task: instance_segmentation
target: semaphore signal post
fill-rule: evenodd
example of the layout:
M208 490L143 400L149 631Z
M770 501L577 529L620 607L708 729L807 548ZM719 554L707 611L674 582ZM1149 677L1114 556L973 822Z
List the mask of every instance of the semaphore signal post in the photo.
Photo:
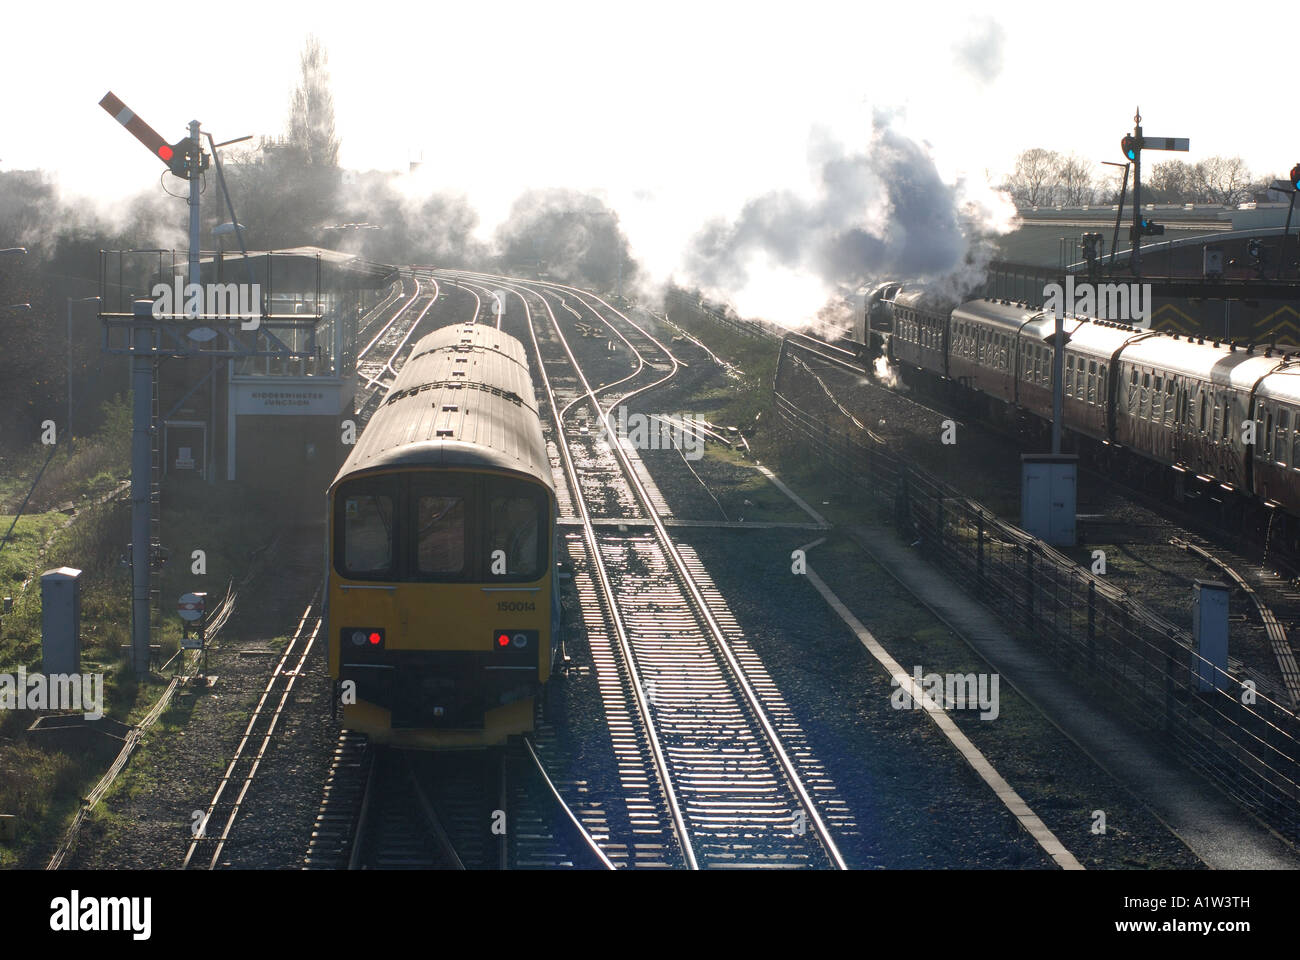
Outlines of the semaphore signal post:
M132 461L132 545L129 553L132 573L132 617L131 668L138 675L147 674L150 662L150 608L153 571L160 565L163 550L152 532L159 494L155 463L157 366L163 359L203 357L212 360L247 357L310 358L316 353L315 328L322 315L318 312L277 316L266 311L269 290L265 299L259 294L251 312L239 297L234 311L209 312L199 297L138 300L115 310L107 309L108 298L100 296L105 353L131 355L133 401ZM221 171L217 147L208 134L212 155L202 150L200 121L190 121L187 136L171 144L110 91L99 104L178 177L189 181L188 290L201 287L200 197L202 176L215 157L218 178L247 263L247 251ZM305 334L288 338L296 347L285 343L274 331L287 329ZM158 256L156 279L162 279L164 251L154 251ZM100 274L106 276L106 260Z

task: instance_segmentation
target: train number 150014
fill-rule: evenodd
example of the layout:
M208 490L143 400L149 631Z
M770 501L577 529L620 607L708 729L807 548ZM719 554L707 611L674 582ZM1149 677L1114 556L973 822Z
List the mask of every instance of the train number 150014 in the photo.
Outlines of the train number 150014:
M536 608L534 601L498 601L497 608L499 612L535 612Z

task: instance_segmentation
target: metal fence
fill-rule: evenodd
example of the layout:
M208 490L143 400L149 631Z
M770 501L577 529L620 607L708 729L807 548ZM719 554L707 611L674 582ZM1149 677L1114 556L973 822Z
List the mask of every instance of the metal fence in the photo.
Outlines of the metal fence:
M1300 722L1294 713L1196 655L1190 635L1045 544L996 516L916 465L906 461L865 428L833 396L826 383L787 340L774 385L774 407L784 428L856 491L863 491L887 504L901 532L954 581L966 587L1019 634L1076 677L1101 692L1143 730L1155 735L1172 753L1214 781L1243 806L1293 840L1300 839ZM1213 677L1213 688L1204 689L1199 677Z
M972 296L1023 301L1033 304L1041 304L1044 298L1043 289L1049 283L1063 283L1066 270L1046 266L994 260L989 263L985 272L985 283L970 295Z
M697 318L709 319L743 336L769 341L774 343L780 340L785 332L774 325L761 320L745 320L716 308L702 301L699 296L673 287L664 297L664 306L671 320L673 312L686 313Z

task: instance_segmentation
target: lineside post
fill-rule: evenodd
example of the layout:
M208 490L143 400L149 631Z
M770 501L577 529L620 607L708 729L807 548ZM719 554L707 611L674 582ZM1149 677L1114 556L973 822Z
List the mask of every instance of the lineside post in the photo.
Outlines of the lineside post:
M132 331L132 376L133 410L131 500L132 504L132 542L130 555L132 576L132 624L131 669L138 678L148 674L150 662L150 578L152 558L151 553L151 447L153 379L152 374L151 331L138 320ZM141 301L136 310L149 310L152 306L151 301Z

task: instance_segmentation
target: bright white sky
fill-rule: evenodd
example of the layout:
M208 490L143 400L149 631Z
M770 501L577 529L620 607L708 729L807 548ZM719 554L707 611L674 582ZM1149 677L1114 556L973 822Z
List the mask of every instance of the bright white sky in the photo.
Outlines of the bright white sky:
M1034 145L1075 152L1091 161L1120 160L1119 144L1140 101L1148 134L1191 137L1193 161L1219 153L1241 154L1255 171L1283 174L1300 156L1300 137L1284 108L1292 85L1294 40L1285 14L1225 15L1222 3L1137 3L1119 7L1052 3L887 3L672 0L634 5L616 2L300 2L227 0L198 6L203 60L187 70L188 15L182 3L53 1L10 3L4 8L0 169L45 168L71 192L109 198L157 188L161 167L96 105L109 88L171 141L196 117L219 139L282 132L305 33L316 32L328 51L344 167L400 169L423 154L430 186L468 192L490 228L522 187L564 186L602 191L621 214L639 254L656 245L636 235L688 236L708 216L734 212L747 197L777 188L807 189L809 133L820 128L853 148L865 143L873 109L897 110L901 130L931 145L941 174L980 181L1007 171L1019 151ZM985 83L959 64L957 46L989 31L1001 35L1001 65ZM1139 46L1152 66L1135 83L1116 42ZM649 259L672 257L667 249L648 251Z

